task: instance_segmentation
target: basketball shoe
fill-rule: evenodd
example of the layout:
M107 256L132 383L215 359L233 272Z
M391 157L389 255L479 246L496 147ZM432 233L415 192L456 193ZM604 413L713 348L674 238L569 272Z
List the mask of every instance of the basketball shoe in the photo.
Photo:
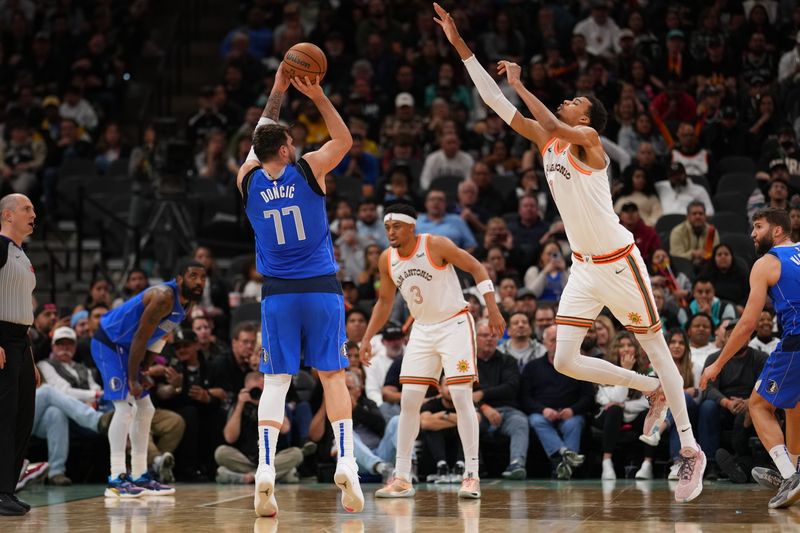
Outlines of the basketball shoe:
M151 477L150 473L146 473L133 481L133 484L142 489L144 496L162 496L173 495L175 492L175 488L169 485L165 485L160 483Z
M336 470L334 474L334 482L342 491L341 501L343 506L346 511L353 513L362 511L364 506L364 497L360 485L356 466L353 459L346 458L338 460Z
M771 509L783 508L788 507L800 500L800 472L796 472L789 478L783 480L777 494L769 501L768 507Z
M675 499L679 502L688 502L693 500L702 492L703 486L703 477L707 463L705 455L698 445L694 448L686 447L681 449L679 455L680 466L678 474L679 479L678 484L675 490Z
M473 499L477 499L481 498L480 480L470 472L463 479L458 494L459 498Z
M778 490L783 482L781 475L774 469L763 467L754 467L751 471L751 475L756 482L762 487L769 489Z
M275 479L275 472L273 467L261 465L256 472L255 485L254 507L256 514L263 517L273 517L278 513L278 508L274 493Z
M124 473L115 478L109 477L109 481L108 486L105 490L104 495L109 498L136 498L142 495L145 490L134 484L127 473Z
M416 491L411 482L399 477L395 475L384 487L376 491L375 497L380 498L406 498L414 496Z

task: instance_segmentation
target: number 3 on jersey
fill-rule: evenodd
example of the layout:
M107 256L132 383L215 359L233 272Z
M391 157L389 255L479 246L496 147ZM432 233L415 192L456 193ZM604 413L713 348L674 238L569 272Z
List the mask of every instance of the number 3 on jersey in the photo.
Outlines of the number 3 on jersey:
M301 212L299 206L287 206L280 210L275 209L271 210L265 210L263 213L264 218L272 218L274 222L275 226L277 242L280 246L286 243L282 220L282 216L292 215L294 219L297 235L297 240L302 241L306 239L306 236L303 224Z

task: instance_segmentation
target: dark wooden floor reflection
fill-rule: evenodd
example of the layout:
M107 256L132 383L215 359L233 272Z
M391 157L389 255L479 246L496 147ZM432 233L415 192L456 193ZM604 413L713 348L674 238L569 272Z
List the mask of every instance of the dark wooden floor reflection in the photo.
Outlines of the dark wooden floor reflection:
M208 485L181 485L174 497L119 501L93 496L102 493L102 487L43 488L21 494L36 506L26 518L0 518L0 532L89 532L100 531L113 533L230 532L252 531L256 533L323 531L350 533L369 531L393 533L429 532L464 533L547 531L552 532L580 531L626 533L658 531L672 531L676 533L800 531L800 507L771 511L766 506L771 493L753 485L707 484L701 498L689 504L675 504L668 482L596 481L551 482L547 481L505 482L486 480L483 485L483 499L475 501L458 500L455 486L422 485L414 499L377 500L372 495L377 486L364 486L367 500L364 512L357 515L344 513L339 503L338 491L333 486L309 484L279 486L277 494L280 511L277 519L255 519L252 507L252 488Z

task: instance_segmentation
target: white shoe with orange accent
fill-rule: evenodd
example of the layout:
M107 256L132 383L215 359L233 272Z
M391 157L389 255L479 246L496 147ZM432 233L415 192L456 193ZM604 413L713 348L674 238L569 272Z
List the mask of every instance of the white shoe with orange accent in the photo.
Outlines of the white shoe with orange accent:
M406 498L413 497L416 491L411 482L399 477L393 477L384 487L376 491L375 497L380 498Z
M460 498L475 499L481 498L480 480L471 473L469 473L463 478L458 495Z
M275 479L275 470L269 466L262 467L256 472L255 485L254 507L257 515L261 517L273 517L278 513L278 508L274 493Z
M337 467L334 476L334 482L342 491L341 501L344 508L347 512L353 513L362 511L364 506L364 497L360 485L357 470L357 466L350 464L350 461L340 459L337 463Z

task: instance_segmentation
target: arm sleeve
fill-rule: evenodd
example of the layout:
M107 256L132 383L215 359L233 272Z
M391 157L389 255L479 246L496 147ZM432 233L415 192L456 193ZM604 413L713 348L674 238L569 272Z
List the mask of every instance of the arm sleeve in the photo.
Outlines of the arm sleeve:
M494 110L506 124L510 125L517 110L503 94L497 83L478 61L474 55L463 61L468 73L476 87L481 97L488 107Z

